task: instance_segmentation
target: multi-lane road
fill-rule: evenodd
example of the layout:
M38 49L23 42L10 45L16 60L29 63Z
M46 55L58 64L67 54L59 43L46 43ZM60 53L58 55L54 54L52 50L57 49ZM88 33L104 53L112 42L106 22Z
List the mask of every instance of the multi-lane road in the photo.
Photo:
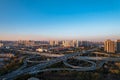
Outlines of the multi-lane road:
M19 69L17 70L12 72L0 77L1 80L3 79L4 80L12 80L16 77L20 75L24 74L38 70L43 69L46 67L51 65L65 60L76 56L80 54L83 52L77 52L78 53L67 54L65 55L51 60L46 63L43 63L35 65L34 66L22 69L23 70ZM94 51L96 49L91 49L90 51ZM85 53L89 51L84 51L83 53ZM36 52L36 54L37 54L37 53Z
M93 57L83 56L79 56L77 57L76 58L76 59L85 60L98 60L111 61L120 61L120 58L116 57Z
M72 68L53 68L41 70L36 70L32 72L30 72L30 74L34 74L39 72L52 71L58 71L63 70L76 71L86 71L95 70L103 66L103 64L109 61L120 61L120 58L104 57L89 57L77 56L79 57L75 57L74 59L81 60L88 62L93 65L87 67L86 65L86 67L76 66L72 65L66 62L68 61L66 60L62 62L67 66ZM98 60L96 61L100 60L102 62L100 64L96 64L95 62L89 60Z
M120 61L120 58L116 58L104 57L87 57L79 56L80 54L84 54L90 52L88 51L93 51L97 49L90 49L92 50L87 50L82 52L78 52L70 54L62 55L62 56L60 55L59 57L52 59L48 61L46 61L42 63L40 63L36 65L26 68L24 67L27 65L27 61L29 61L29 58L25 59L24 64L24 65L15 71L12 72L7 74L0 77L0 80L14 80L17 76L28 73L31 74L37 73L40 72L49 71L60 70L64 70L79 71L84 71L95 70L96 68L96 63L95 63L91 61L88 60L103 60L103 61L100 66L101 66L105 63L103 62L110 61ZM69 58L74 58L79 60L83 60L88 62L92 64L93 65L89 67L85 67L75 66L71 65L66 62L67 59L71 59ZM51 65L62 61L64 61L64 63L67 67L68 66L72 68L58 68L44 69L47 67ZM36 54L39 54L37 53L33 52Z

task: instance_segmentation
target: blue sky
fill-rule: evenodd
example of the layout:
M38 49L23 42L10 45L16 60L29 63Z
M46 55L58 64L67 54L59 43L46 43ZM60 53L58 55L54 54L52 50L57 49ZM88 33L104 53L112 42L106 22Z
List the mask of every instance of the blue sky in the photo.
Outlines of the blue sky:
M35 40L39 40L58 39L67 39L92 40L101 40L109 38L113 39L117 39L120 38L120 0L0 0L0 39L7 40L29 39Z

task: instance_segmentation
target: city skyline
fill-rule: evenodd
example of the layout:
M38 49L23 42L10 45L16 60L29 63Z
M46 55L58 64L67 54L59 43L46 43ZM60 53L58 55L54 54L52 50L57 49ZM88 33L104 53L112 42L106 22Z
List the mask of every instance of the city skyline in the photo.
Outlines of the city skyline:
M28 0L24 1L20 0L11 0L13 1L5 0L6 1L1 0L0 3L0 30L0 40L75 40L86 40L103 41L107 39L110 39L115 40L120 38L120 31L119 33L120 27L120 1L118 0L57 0L59 1L53 0L43 0L45 1L39 0L41 1L35 0Z

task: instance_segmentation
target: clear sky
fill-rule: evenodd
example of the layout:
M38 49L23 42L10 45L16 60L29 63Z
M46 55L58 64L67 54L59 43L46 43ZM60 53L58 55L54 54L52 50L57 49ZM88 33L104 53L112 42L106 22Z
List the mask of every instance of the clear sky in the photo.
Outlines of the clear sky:
M24 39L39 40L64 39L70 39L89 40L103 40L108 38L113 39L119 39L120 37L120 0L0 0L0 39L5 40L13 40Z

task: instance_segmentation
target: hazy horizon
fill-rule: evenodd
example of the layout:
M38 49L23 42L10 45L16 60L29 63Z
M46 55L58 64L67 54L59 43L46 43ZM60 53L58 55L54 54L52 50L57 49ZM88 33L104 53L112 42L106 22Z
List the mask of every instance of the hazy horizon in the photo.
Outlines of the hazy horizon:
M7 37L9 36L5 37L3 35L1 40L0 38L0 40L7 41L12 41L25 40L30 40L39 41L43 41L56 40L60 40L58 41L63 40L73 40L86 41L97 41L101 42L102 40L102 42L108 39L116 41L116 40L120 39L119 36L115 36L114 38L110 36L102 37L98 37L84 38L86 37L82 38L77 37L79 38L65 38L67 39L63 38L56 38L48 37L36 36L34 35L31 39L31 35L27 35L25 36L11 36Z
M111 39L113 40L120 39L120 31L119 33L120 27L120 1L118 0L0 0L0 40L75 40L85 40L102 41L106 39Z

